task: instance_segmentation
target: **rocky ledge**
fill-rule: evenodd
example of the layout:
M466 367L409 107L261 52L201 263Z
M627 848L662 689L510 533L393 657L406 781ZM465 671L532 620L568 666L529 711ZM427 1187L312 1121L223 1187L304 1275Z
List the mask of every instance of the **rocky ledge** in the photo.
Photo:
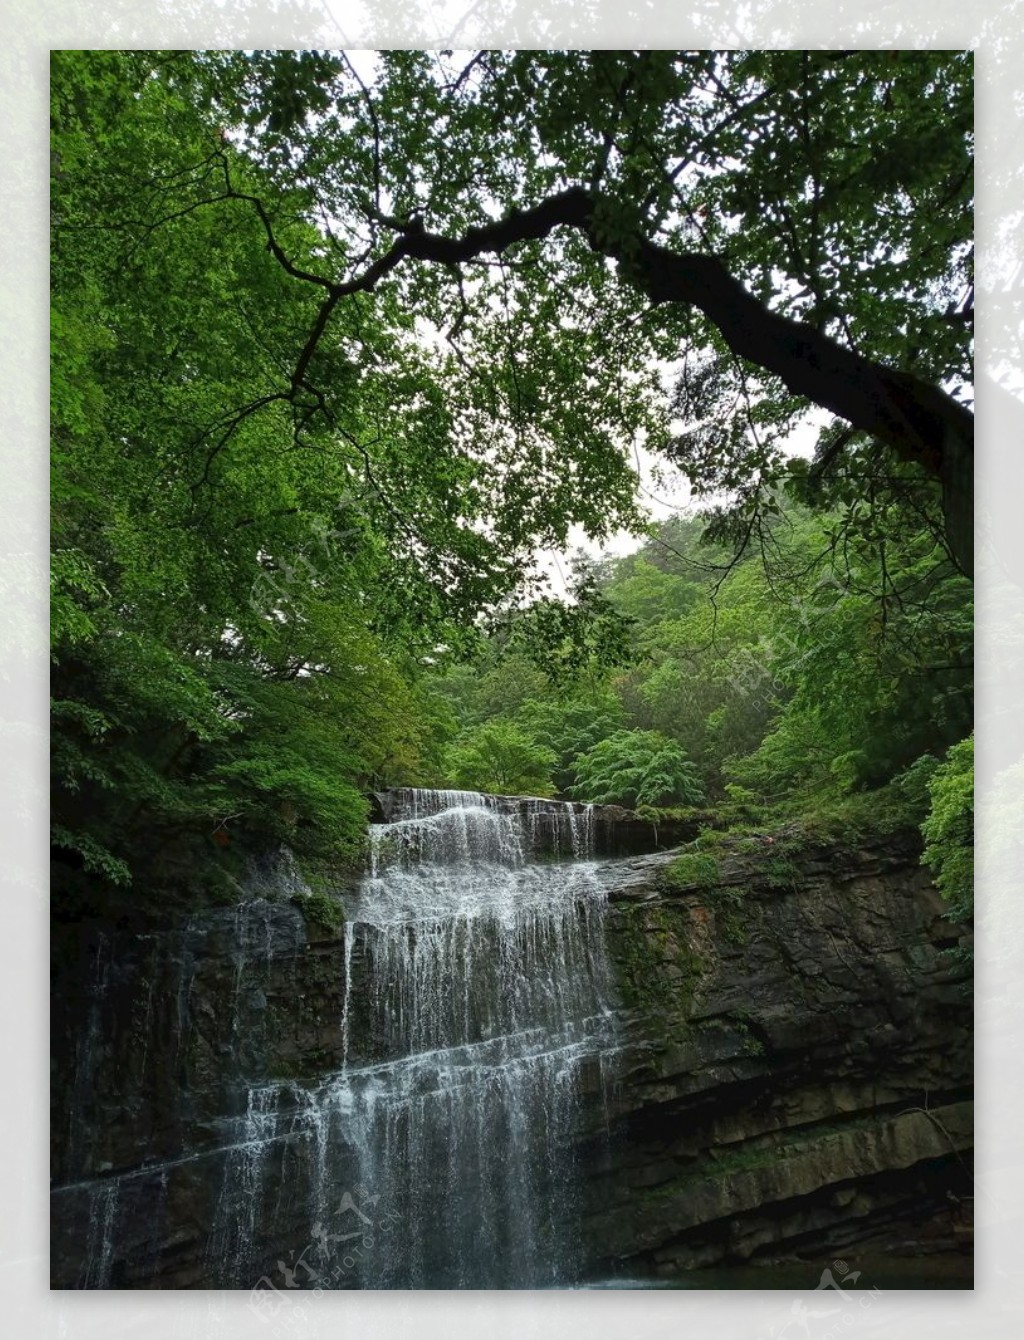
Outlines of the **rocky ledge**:
M623 1047L611 1140L592 1147L586 1235L597 1272L671 1276L700 1267L805 1260L827 1265L834 1255L967 1253L972 1236L971 1008L959 939L908 835L856 848L787 848L767 838L717 846L710 852L660 853L619 864L611 894L608 941L623 995Z
M487 807L500 813L520 816L534 843L534 854L547 851L562 856L574 854L567 840L567 820L588 818L592 828L593 849L598 856L619 857L669 849L696 838L702 826L715 820L711 813L696 812L688 818L662 818L656 823L632 810L613 804L589 805L579 802L515 795L486 795L483 799ZM370 796L372 824L391 822L399 814L408 815L411 796L425 794L406 788L393 788ZM439 802L444 795L463 796L461 792L429 792Z

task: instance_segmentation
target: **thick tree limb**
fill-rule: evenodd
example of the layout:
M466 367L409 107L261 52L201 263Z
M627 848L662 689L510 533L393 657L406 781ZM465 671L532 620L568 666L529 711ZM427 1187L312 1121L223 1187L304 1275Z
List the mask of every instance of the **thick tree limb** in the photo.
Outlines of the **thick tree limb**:
M948 543L959 564L967 574L973 570L973 415L945 392L903 371L886 367L841 345L811 326L774 313L745 289L716 257L694 253L676 253L640 237L610 239L595 223L596 198L579 186L551 196L528 211L514 211L496 222L470 229L457 240L417 230L404 232L387 252L351 281L325 284L321 277L301 275L329 289L294 374L293 385L300 386L336 303L351 293L369 291L408 258L457 266L487 253L500 254L518 242L544 239L558 226L574 227L587 237L593 249L618 261L623 277L641 289L655 304L674 302L696 307L717 327L732 352L780 378L787 388L891 446L905 460L916 462L941 482Z

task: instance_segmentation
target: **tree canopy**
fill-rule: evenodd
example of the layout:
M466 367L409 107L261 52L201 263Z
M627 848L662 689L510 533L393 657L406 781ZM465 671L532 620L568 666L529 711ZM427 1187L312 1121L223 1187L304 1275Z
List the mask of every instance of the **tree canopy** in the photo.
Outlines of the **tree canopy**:
M571 763L620 731L661 732L720 790L726 758L761 758L730 783L764 791L764 775L811 744L854 783L885 778L930 743L931 715L892 717L898 738L879 754L877 724L922 664L962 666L958 573L971 571L972 66L969 52L56 52L53 58L53 660L56 851L63 868L113 882L163 878L174 865L217 864L231 885L233 852L254 841L283 841L332 861L357 852L369 786L446 779L493 713L473 707L449 665L477 648L500 680L518 665L522 692L502 704L489 747L541 750L557 789L580 784ZM828 520L800 522L809 549L786 559L792 570L826 553L863 584L821 645L795 619L790 660L773 668L770 695L721 696L710 659L691 675L670 641L710 614L709 584L681 582L647 554L615 577L583 574L570 603L538 599L537 548L564 548L574 525L596 540L645 523L635 495L638 447L677 467L712 508L711 537L740 553L778 549L779 517L809 507ZM787 439L812 406L828 412L813 461L788 453ZM857 689L881 616L890 664L870 702ZM640 620L647 662L611 686L607 668L628 660L628 619ZM754 568L740 565L733 590L757 587ZM572 718L583 685L595 716ZM484 619L499 642L480 652Z

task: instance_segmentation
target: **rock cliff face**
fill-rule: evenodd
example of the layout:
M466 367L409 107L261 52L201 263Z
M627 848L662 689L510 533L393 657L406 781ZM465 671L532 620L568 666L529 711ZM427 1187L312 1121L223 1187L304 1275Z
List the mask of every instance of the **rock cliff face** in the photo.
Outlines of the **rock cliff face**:
M857 1248L916 1254L963 1248L969 1236L971 1028L962 970L945 951L958 940L909 843L891 841L861 850L814 850L783 857L768 843L675 867L672 851L608 860L602 868L610 899L606 938L621 997L617 1080L607 1112L595 1097L579 1135L579 1157L586 1171L585 1243L588 1273L673 1274L699 1266L821 1257ZM57 1287L209 1287L211 1254L242 1250L224 1190L265 1119L253 1086L270 1086L296 1115L274 1117L275 1203L251 1221L272 1226L246 1245L250 1262L289 1259L308 1241L309 1131L304 1129L303 1091L343 1062L376 1059L377 1049L360 989L364 965L340 931L320 928L294 904L256 900L159 931L57 926L53 941L52 1283ZM638 830L606 814L605 852L636 850ZM353 981L345 1022L346 972Z
M909 841L892 840L860 850L819 849L782 857L767 841L742 854L685 858L677 872L670 852L623 863L611 892L608 943L620 975L627 1039L610 1153L595 1156L587 1224L591 1256L598 1268L665 1275L709 1265L801 1259L820 1260L854 1249L907 1255L968 1249L970 1240L972 1031L964 968L947 951L959 940Z
M223 1201L222 1190L234 1171L232 1149L259 1135L259 1113L251 1112L253 1086L271 1086L291 1080L312 1080L341 1066L345 952L340 935L307 921L297 905L255 899L236 908L196 915L184 927L143 932L80 927L55 928L53 940L51 1167L52 1171L51 1276L54 1287L209 1287L210 1255L217 1252L218 1221L236 1209ZM297 1138L275 1149L287 1193L275 1208L276 1236L256 1247L267 1257L304 1241L303 1142ZM351 1032L365 1039L356 1017Z

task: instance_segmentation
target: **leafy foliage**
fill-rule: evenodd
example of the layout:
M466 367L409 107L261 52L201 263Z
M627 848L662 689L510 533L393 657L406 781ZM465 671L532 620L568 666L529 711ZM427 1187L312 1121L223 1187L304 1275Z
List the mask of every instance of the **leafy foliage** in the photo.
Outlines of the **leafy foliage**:
M451 776L460 786L485 792L545 796L554 793L550 775L556 758L552 750L537 743L512 721L496 719L470 731L456 743L449 754L448 765Z
M532 699L524 704L515 719L536 741L542 741L553 751L555 758L552 780L560 793L568 793L576 776L576 760L600 742L620 730L625 723L625 715L617 695L606 686L594 693L583 693L568 699L562 698Z
M58 898L91 899L131 882L136 902L236 889L246 853L285 840L300 854L345 863L361 853L369 787L432 778L439 765L439 740L457 731L421 682L421 660L443 630L456 643L452 612L479 602L484 574L502 591L502 567L475 531L461 531L442 495L459 481L428 481L413 455L425 451L444 471L433 434L446 431L444 416L386 420L380 412L404 377L411 395L419 384L416 346L355 307L337 330L332 383L347 411L329 427L268 388L268 376L313 308L266 248L265 233L250 206L217 193L225 141L184 54L155 75L145 54L68 52L54 60L53 715L54 836ZM312 254L321 244L318 230L294 217L284 226L289 245ZM232 167L235 189L267 189L265 168L238 161ZM372 421L383 435L376 463L365 458L360 437ZM378 332L374 368L360 373L353 352ZM446 556L435 566L426 546Z
M921 828L927 844L922 859L935 871L935 882L950 905L950 916L957 921L969 921L973 914L974 766L973 735L950 748L945 758L934 771L928 785L932 807Z
M576 759L575 768L577 780L571 792L577 798L597 803L616 803L632 806L651 806L675 802L696 805L703 801L703 793L696 770L680 745L653 731L628 730L618 732L599 742Z
M285 841L310 862L358 859L369 787L442 782L654 804L696 804L704 794L757 812L861 795L899 775L921 803L922 755L939 756L970 729L970 595L950 520L970 481L960 404L971 402L971 55L945 52L385 52L363 60L330 51L63 52L53 57L53 816L58 898L87 902L235 895L246 852ZM646 528L636 497L635 445L676 465L713 510L653 528L638 555L576 570L568 600L555 600L538 571L537 550ZM788 458L786 441L813 397L829 407L855 383L865 394L822 428L815 459ZM742 350L712 291L744 306ZM667 396L661 369L673 359L678 378Z

